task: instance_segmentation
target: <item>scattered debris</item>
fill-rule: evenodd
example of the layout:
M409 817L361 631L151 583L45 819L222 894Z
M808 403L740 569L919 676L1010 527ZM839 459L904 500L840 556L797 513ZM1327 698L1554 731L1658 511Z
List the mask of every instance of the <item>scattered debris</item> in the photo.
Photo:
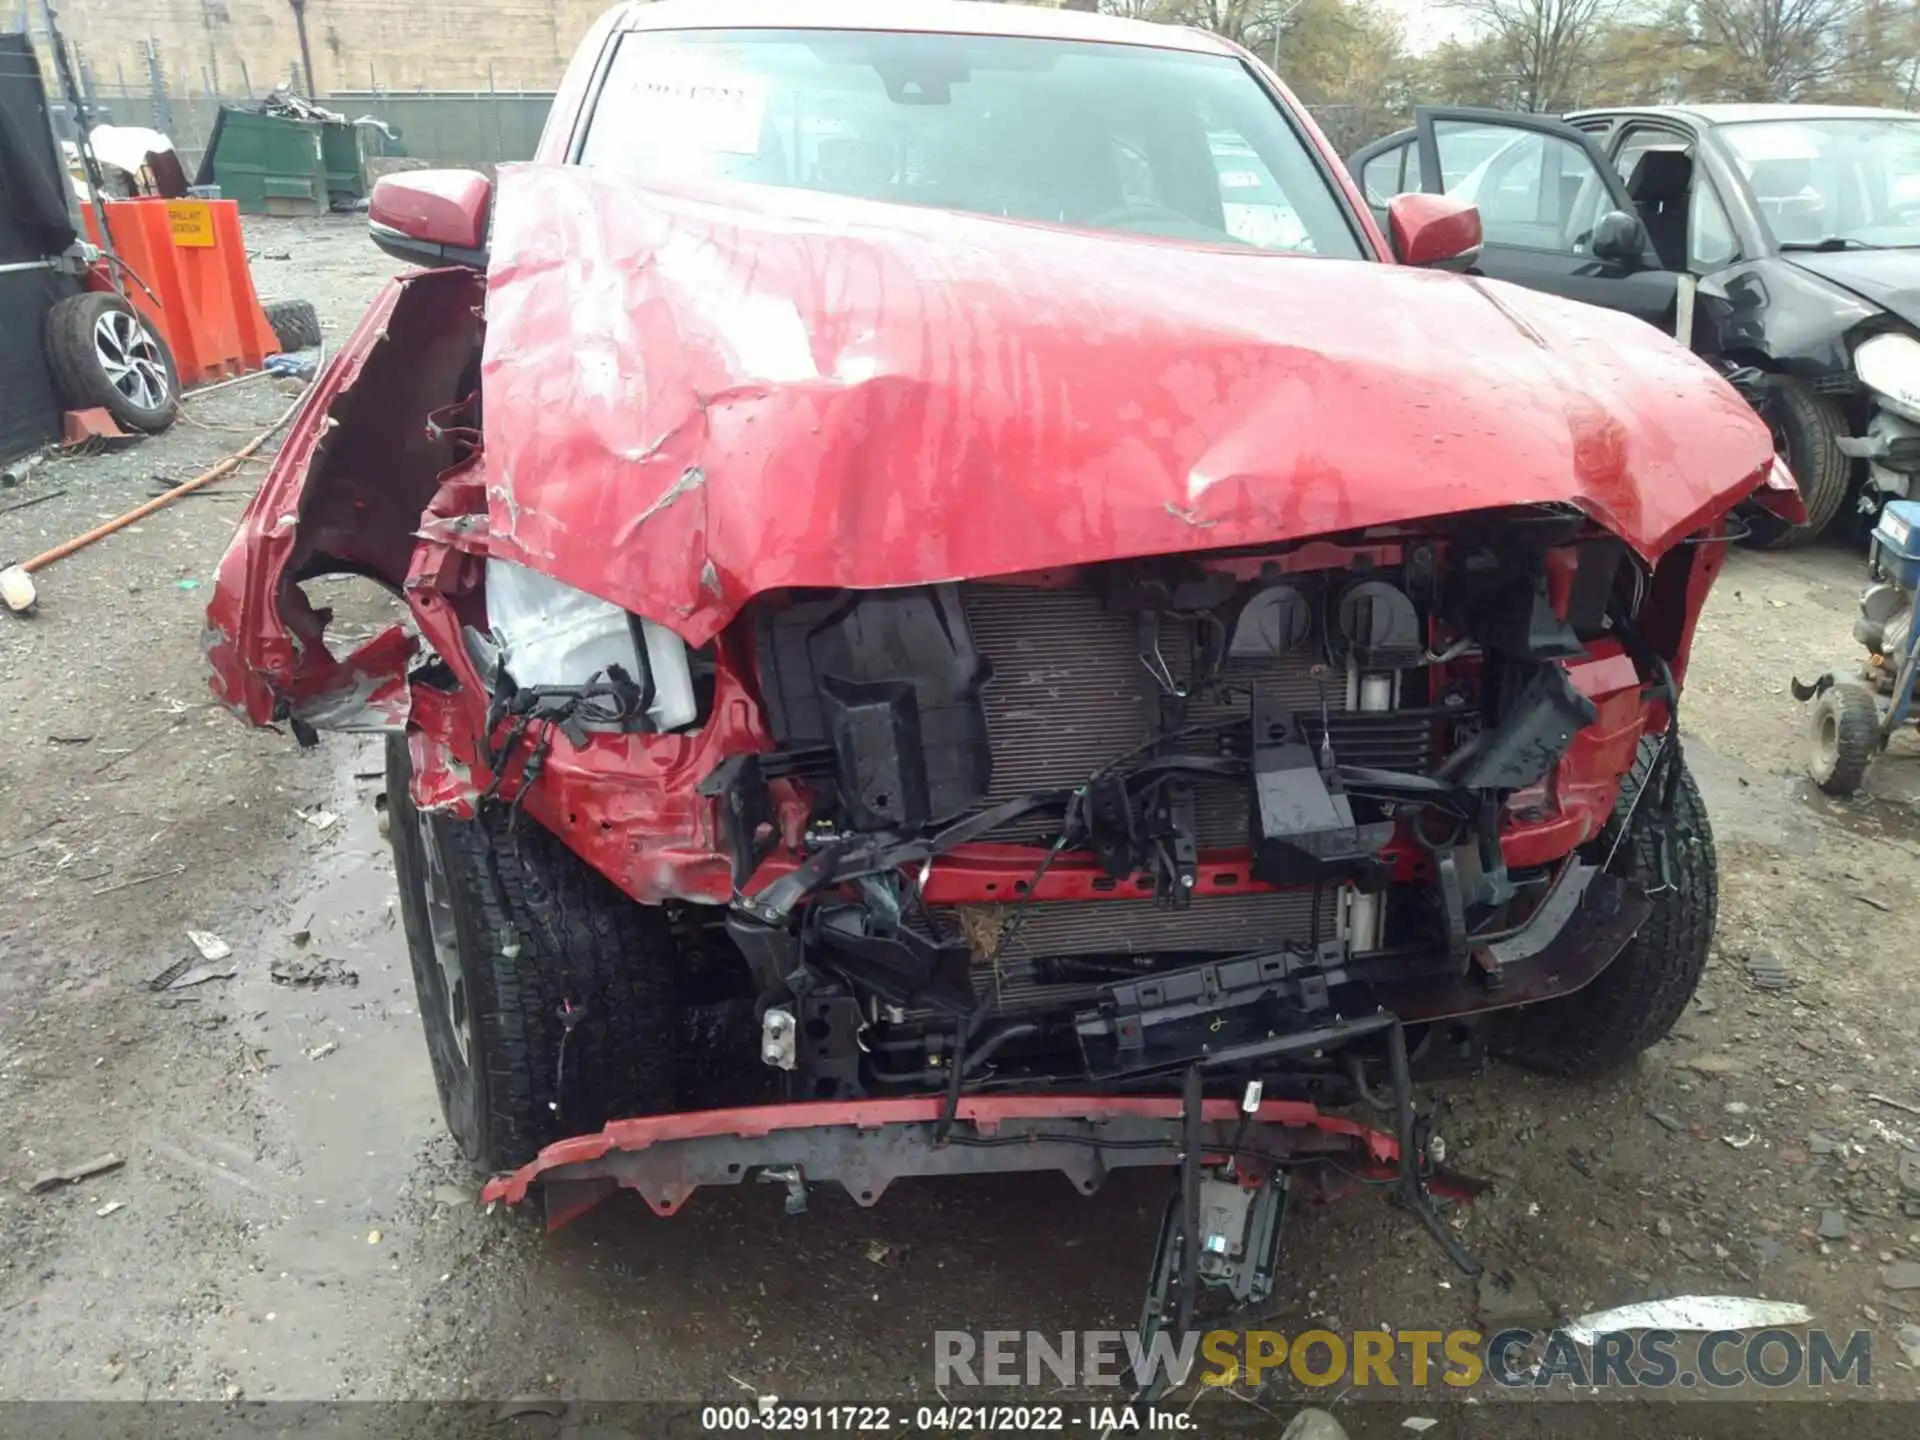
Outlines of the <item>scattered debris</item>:
M271 963L269 973L272 980L278 983L294 986L315 987L332 984L357 985L359 978L356 971L347 968L339 961L329 956L279 958Z
M169 991L183 990L212 980L233 978L237 973L237 968L231 964L215 963L201 963L182 970L162 988Z
M325 809L317 809L310 811L296 809L295 813L297 817L315 829L323 832L333 827L338 821L337 815Z
M1735 1101L1726 1103L1723 1107L1723 1112L1736 1117L1742 1117L1750 1113L1751 1107L1744 1102Z
M290 937L291 943L298 948L302 948L308 944L311 939L311 931L306 929L293 931Z
M1897 1261L1883 1267L1880 1273L1881 1284L1890 1290L1903 1291L1920 1289L1920 1262L1910 1261Z
M10 463L0 470L0 488L13 488L25 483L31 476L33 472L43 464L46 458L46 451L40 450L27 455Z
M1848 1238L1851 1227L1847 1213L1838 1209L1827 1209L1822 1212L1816 1231L1817 1237L1822 1240L1833 1241L1842 1241Z
M1635 1303L1578 1316L1565 1329L1574 1344L1591 1348L1602 1333L1623 1330L1667 1330L1679 1332L1730 1330L1752 1330L1807 1323L1813 1318L1810 1309L1798 1303L1731 1296L1688 1295Z
M1722 1135L1722 1141L1730 1147L1740 1151L1748 1148L1757 1141L1757 1133L1750 1129L1743 1136Z
M473 1190L456 1184L442 1183L433 1187L431 1197L436 1204L451 1207L466 1207L474 1205L477 1201L477 1195Z
M29 1194L41 1194L67 1184L76 1183L118 1169L125 1163L123 1159L109 1152L65 1169L48 1171L36 1177L29 1186Z
M180 591L190 592L199 589L202 582L195 578L182 578L174 582L174 587Z
M1706 1076L1738 1074L1743 1073L1747 1070L1747 1062L1734 1055L1724 1052L1681 1059L1675 1062L1678 1067Z
M317 368L315 359L282 353L268 357L264 363L265 370L271 375L301 379L307 379L313 376Z
M1402 1422L1402 1428L1409 1430L1417 1434L1423 1433L1437 1425L1439 1421L1429 1417L1413 1416L1405 1418Z
M1654 1229L1659 1238L1666 1239L1673 1239L1674 1231L1671 1220L1663 1215L1656 1217Z
M173 963L154 976L150 977L146 983L150 991L162 992L168 989L194 963L189 959L182 959Z
M105 1218L124 1208L126 1202L117 1200L106 1203L94 1211L97 1218Z
M186 936L206 961L219 961L230 957L233 952L231 946L221 937L213 932L189 930Z
M1858 901L1884 913L1894 913L1894 907L1888 903L1870 895L1862 893L1855 896Z
M1745 960L1745 967L1750 984L1757 989L1769 991L1785 990L1792 984L1792 974L1771 950L1759 949L1748 953Z
M157 880L177 876L184 873L187 867L184 863L179 863L169 870L147 874L94 889L89 894L96 898Z
M308 1059L316 1061L324 1058L335 1052L339 1048L336 1041L328 1041L304 1051Z
M1524 1271L1500 1271L1484 1270L1478 1279L1476 1317L1492 1330L1514 1325L1528 1325L1550 1321L1552 1313L1533 1278Z
M44 492L30 498L12 503L0 508L0 515L7 514L26 509L70 493L65 487Z
M37 607L37 592L29 572L19 565L0 569L0 599L12 613L29 617Z
M864 1256L870 1263L887 1267L898 1266L904 1260L908 1246L877 1240L868 1240L864 1248Z
M381 1231L376 1228L369 1231L367 1237L367 1243L370 1245L378 1245L381 1240Z
M1895 1338L1909 1364L1920 1369L1920 1325L1902 1324L1895 1333Z
M1683 1122L1670 1114L1664 1112L1649 1110L1647 1114L1663 1128L1673 1133L1685 1133L1686 1127Z
M1307 1408L1296 1413L1280 1435L1279 1440L1348 1440L1347 1432L1329 1412L1316 1408ZM763 1403L761 1413L766 1414L771 1407Z
M561 1418L565 1412L565 1403L557 1398L538 1396L522 1396L512 1398L499 1404L498 1419L505 1420L537 1415L555 1418Z
M1920 1106L1912 1103L1875 1093L1870 1092L1864 1097L1869 1101L1893 1108L1912 1115L1920 1115Z

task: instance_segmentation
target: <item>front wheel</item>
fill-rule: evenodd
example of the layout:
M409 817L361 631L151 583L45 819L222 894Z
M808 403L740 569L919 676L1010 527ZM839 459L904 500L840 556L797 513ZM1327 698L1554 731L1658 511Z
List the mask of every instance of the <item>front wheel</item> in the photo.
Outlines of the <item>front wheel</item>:
M601 1128L607 1120L674 1109L677 1012L673 976L674 937L665 911L635 903L527 816L510 825L496 811L474 821L420 813L410 800L411 761L405 736L388 736L387 777L389 828L401 909L432 1069L448 1126L464 1154L485 1172L518 1167L555 1139Z
M1793 549L1816 538L1838 515L1850 489L1851 464L1837 443L1849 433L1844 414L1834 402L1787 376L1774 377L1763 414L1773 435L1776 453L1786 462L1800 488L1807 519L1797 526L1761 511L1745 517L1749 528L1747 543L1758 549Z
M1598 1075L1621 1066L1667 1034L1683 1012L1704 971L1717 919L1717 852L1704 804L1684 763L1672 817L1657 812L1652 794L1636 805L1635 800L1650 777L1661 741L1643 738L1635 764L1621 786L1613 821L1593 848L1599 860L1611 853L1621 824L1627 825L1614 866L1647 892L1654 908L1632 941L1589 985L1569 996L1517 1008L1498 1017L1494 1037L1495 1052L1538 1073L1567 1077Z

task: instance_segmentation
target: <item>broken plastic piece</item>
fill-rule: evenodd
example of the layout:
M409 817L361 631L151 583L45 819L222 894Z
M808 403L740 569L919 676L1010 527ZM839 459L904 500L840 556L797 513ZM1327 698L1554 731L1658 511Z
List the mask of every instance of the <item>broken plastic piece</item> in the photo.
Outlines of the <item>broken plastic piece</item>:
M1687 1295L1652 1301L1639 1302L1579 1316L1566 1327L1566 1333L1575 1344L1592 1347L1603 1333L1631 1330L1665 1330L1678 1332L1753 1331L1778 1326L1810 1323L1813 1312L1799 1303L1729 1296Z

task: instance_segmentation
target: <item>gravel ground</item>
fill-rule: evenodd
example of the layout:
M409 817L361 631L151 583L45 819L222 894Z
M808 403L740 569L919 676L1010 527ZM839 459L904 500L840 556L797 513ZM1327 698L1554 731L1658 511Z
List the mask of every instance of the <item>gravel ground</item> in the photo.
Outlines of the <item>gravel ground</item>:
M339 737L305 754L286 736L249 731L208 704L198 643L207 583L260 463L45 572L40 616L0 627L0 1074L0 1399L397 1399L736 1400L754 1395L930 1398L934 1329L1131 1327L1164 1181L1133 1177L1071 1202L1057 1176L898 1186L872 1211L830 1193L790 1220L773 1186L704 1194L668 1223L625 1195L551 1238L516 1216L481 1214L439 1124L376 820L378 744ZM1920 1391L1896 1333L1920 1317L1920 1290L1888 1290L1882 1268L1920 1257L1920 1221L1900 1215L1897 1168L1903 1142L1920 1136L1920 983L1892 924L1915 900L1920 754L1904 740L1856 802L1827 802L1799 778L1802 717L1784 682L1848 656L1860 557L1826 548L1789 556L1734 555L1704 619L1685 707L1689 749L1720 839L1720 937L1698 1001L1674 1035L1621 1077L1575 1087L1500 1069L1432 1094L1453 1165L1496 1186L1458 1220L1463 1241L1538 1292L1543 1316L1688 1291L1804 1301L1828 1329L1874 1334L1873 1396L1912 1402ZM1274 1328L1474 1325L1480 1298L1400 1211L1364 1196L1292 1217ZM263 378L193 401L173 432L120 454L49 462L0 503L65 492L0 517L0 561L21 557L116 514L237 447L290 403L282 382ZM344 218L249 225L262 293L315 300L334 345L393 267ZM1623 1417L1609 1406L1461 1405L1434 1398L1435 1434L1596 1433ZM1779 1403L1757 1413L1692 1406L1686 1422L1632 1420L1633 1433L1811 1433L1835 1420ZM214 931L234 947L234 977L159 996L145 981L191 953L186 930ZM1295 1396L1208 1395L1201 1415L1273 1428ZM33 1175L107 1151L123 1167L47 1195L24 1193ZM270 978L275 961L333 960L358 981L295 989ZM1914 1433L1910 1404L1850 1407L1846 1433ZM1401 1411L1353 1395L1337 1411L1354 1434L1400 1432ZM1756 990L1746 961L1764 951L1786 969L1788 989ZM513 1425L543 1434L572 1423L528 1414Z

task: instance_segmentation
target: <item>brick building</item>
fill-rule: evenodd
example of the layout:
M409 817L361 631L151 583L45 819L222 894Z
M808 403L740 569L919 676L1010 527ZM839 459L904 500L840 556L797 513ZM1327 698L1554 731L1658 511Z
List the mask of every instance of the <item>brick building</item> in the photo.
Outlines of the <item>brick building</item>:
M53 0L60 26L100 89L134 91L151 88L158 77L172 95L259 94L299 76L302 55L295 7L303 8L317 92L380 90L551 89L580 38L612 0L279 0ZM40 0L0 0L0 17L30 17L38 29ZM1066 0L1077 8L1091 8L1091 0Z

